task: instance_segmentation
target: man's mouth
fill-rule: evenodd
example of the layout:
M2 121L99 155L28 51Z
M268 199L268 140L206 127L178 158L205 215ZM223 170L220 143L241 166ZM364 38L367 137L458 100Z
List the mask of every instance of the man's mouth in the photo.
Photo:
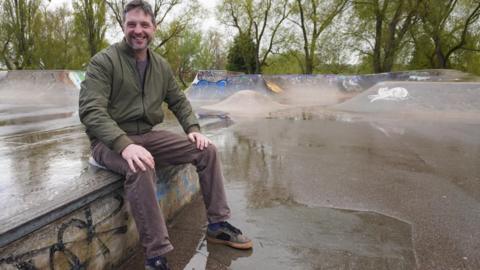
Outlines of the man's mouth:
M138 37L134 37L132 38L134 42L138 43L142 43L147 39L144 37L136 36Z

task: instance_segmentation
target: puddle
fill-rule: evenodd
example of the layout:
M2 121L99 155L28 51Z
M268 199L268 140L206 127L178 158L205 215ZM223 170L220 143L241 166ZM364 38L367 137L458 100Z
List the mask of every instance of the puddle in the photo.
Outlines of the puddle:
M209 248L209 260L207 266L219 263L230 269L416 269L451 269L456 267L476 269L480 256L474 250L478 246L480 217L472 212L479 207L480 187L478 183L479 133L477 126L450 123L406 122L380 122L374 125L368 122L351 122L324 120L295 121L291 120L269 119L241 123L211 134L221 154L227 191L233 214L232 222L254 239L253 253L246 258L230 256L224 251L212 252Z

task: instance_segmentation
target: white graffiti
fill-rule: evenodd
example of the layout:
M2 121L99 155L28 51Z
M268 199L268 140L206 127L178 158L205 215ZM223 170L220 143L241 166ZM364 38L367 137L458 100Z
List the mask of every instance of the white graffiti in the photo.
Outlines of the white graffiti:
M379 100L380 100L402 101L408 99L409 93L405 88L399 87L395 87L390 89L387 87L383 87L378 90L378 94L376 95L370 95L367 97L371 100L369 101L372 102Z
M420 81L426 81L430 80L430 77L428 76L422 76L414 75L410 75L409 78L409 80Z

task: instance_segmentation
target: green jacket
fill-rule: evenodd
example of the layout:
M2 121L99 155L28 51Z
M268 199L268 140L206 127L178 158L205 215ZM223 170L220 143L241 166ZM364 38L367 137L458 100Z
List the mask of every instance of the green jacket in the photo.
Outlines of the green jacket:
M151 130L153 126L162 122L165 117L161 106L164 101L168 104L168 108L173 112L186 132L199 129L198 120L193 112L190 104L183 93L178 87L171 69L165 60L149 49L149 64L146 71L144 89L143 93L140 84L139 77L132 49L123 41L113 45L98 53L91 59L86 72L85 79L81 84L79 103L79 114L81 122L86 126L86 131L91 141L98 139L110 148L119 153L128 145L134 142L126 135L142 134Z

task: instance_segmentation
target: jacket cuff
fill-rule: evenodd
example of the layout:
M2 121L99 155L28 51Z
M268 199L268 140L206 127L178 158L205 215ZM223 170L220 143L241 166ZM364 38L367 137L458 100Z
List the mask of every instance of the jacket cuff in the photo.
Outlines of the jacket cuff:
M189 126L187 129L187 134L191 133L192 132L200 132L200 126L197 124L196 124Z
M125 148L129 145L135 143L126 135L122 135L115 139L115 140L113 143L112 148L114 151L120 154L123 150Z

